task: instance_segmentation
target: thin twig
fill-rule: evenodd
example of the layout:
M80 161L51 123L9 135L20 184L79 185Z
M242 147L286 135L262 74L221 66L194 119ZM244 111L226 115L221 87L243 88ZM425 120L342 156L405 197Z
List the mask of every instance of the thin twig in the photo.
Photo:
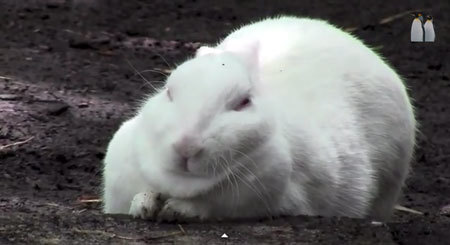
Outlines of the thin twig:
M12 78L3 76L0 76L0 79L11 80L12 80Z
M186 232L182 226L181 224L178 224L179 229L180 227L181 233L182 231L185 235L186 233Z
M126 61L129 65L135 72L136 73L148 84L149 84L150 88L151 86L153 90L157 91L157 89L142 75L131 63L128 59L125 59Z
M126 236L124 236L116 235L113 237L126 240L138 240L142 238L124 237Z
M426 9L415 9L417 10L412 10L406 11L393 15L385 17L378 21L378 24L382 25L387 24L408 15L412 13L419 12L424 12L428 10ZM344 28L345 31L350 32L357 30L360 27L347 27L349 28Z
M82 200L78 200L78 202L83 203L98 203L102 202L102 199L80 199Z
M46 203L46 205L55 207L59 207L60 205L56 203L50 202L52 203Z
M99 53L97 54L108 56L113 56L118 55L112 51L108 50L100 50L96 52Z
M84 212L88 210L86 209L83 209L79 210L75 210L72 212L79 214L83 213Z
M169 63L167 61L162 55L157 52L153 50L152 51L163 60L170 70L171 67Z
M394 208L397 210L405 212L413 213L414 214L423 215L423 213L419 211L409 208L399 205L396 205Z
M25 140L16 142L14 143L9 144L2 146L0 146L0 151L7 149L5 148L9 148L11 147L21 145L26 143L30 141L35 137L33 136Z
M350 32L354 31L358 29L358 27L347 27L349 28L344 28L345 31Z
M175 231L177 232L172 232L161 235L156 236L148 237L148 239L158 239L170 237L175 236L181 235L185 234L181 231Z
M170 74L173 70L174 69L166 69L158 68L154 68L155 71L159 71L166 74Z
M418 12L422 12L426 10L418 9L416 10L412 10L406 11L390 16L384 18L379 21L379 24L386 24L401 18L412 13Z
M82 230L75 228L74 227L73 231L77 233L86 234L100 235L112 238L117 238L127 240L138 240L142 238L137 238L121 236L116 234L99 230Z

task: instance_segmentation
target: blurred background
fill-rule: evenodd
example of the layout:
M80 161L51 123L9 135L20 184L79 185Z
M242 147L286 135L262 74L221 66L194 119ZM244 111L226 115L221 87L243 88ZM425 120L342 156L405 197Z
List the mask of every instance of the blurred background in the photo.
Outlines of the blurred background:
M301 233L302 241L311 243L349 241L417 244L442 244L449 239L450 219L450 84L449 78L450 0L415 1L411 0L389 1L281 1L131 0L0 0L0 243L7 244L16 242L61 243L72 241L95 241L99 243L117 239L117 232L131 235L131 240L142 235L148 240L151 232L164 232L178 228L174 226L159 226L125 218L112 218L101 215L99 202L102 162L107 142L123 120L132 116L138 103L153 91L152 86L162 86L165 76L178 64L191 56L200 45L217 43L236 27L270 16L284 14L324 19L354 34L386 58L405 80L415 105L420 126L417 151L411 176L401 201L403 205L418 212L397 212L392 223L376 228L358 221L305 218L299 221L284 221L280 224L236 225L226 228L239 242L246 238L256 242L277 240L280 234L294 242ZM414 11L433 15L436 38L435 43L410 43L410 34ZM221 226L194 226L190 226L197 239L214 239L225 228ZM165 241L184 241L177 238L161 238ZM318 231L313 235L307 229ZM332 64L324 64L323 69Z

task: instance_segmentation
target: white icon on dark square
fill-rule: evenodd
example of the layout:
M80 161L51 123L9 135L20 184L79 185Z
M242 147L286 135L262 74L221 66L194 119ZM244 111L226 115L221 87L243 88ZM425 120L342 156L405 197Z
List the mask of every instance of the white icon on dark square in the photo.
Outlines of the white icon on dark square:
M434 42L435 40L435 33L433 23L433 18L430 14L425 17L425 23L422 13L415 13L411 15L414 16L414 17L411 28L411 42Z

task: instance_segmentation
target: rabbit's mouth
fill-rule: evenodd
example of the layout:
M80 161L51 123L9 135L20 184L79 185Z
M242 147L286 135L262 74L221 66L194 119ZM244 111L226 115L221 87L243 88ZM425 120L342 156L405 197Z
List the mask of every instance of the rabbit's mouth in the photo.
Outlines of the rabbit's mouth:
M174 168L170 171L176 174L185 176L202 178L207 179L223 179L228 177L226 176L234 175L235 168L236 168L240 165L235 162L239 159L227 159L223 156L215 157L211 156L206 159L201 157L183 158L181 157L174 160Z

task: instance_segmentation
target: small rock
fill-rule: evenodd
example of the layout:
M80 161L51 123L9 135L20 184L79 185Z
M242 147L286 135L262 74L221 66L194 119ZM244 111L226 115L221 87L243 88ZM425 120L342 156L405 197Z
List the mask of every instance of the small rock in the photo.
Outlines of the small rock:
M129 36L138 36L140 32L138 32L140 31L134 28L127 28L125 31L125 33Z
M52 48L46 45L39 45L39 49L46 51L50 51Z
M47 0L46 3L47 8L56 8L64 4L65 2L65 0Z
M55 155L55 160L60 163L67 163L68 161L67 157L63 154L59 154Z
M30 113L29 116L39 121L44 122L48 122L49 120L45 117L40 114L34 113Z
M428 65L428 69L431 70L440 70L442 68L442 64L440 63L436 64L432 64Z
M33 183L32 186L33 189L36 190L41 190L41 188L38 183Z
M69 40L69 45L71 48L80 49L94 49L94 48L89 41L90 40L78 39L73 39Z
M54 103L56 104L52 104L48 105L47 110L46 110L48 115L57 116L61 115L63 113L68 110L69 107L70 106L64 103Z
M101 160L102 159L105 157L105 153L103 152L97 152L95 155L96 158Z
M35 190L40 190L41 188L39 184L39 180L34 180L28 177L26 177L25 181Z
M440 213L441 215L450 216L450 204L449 204L445 206L440 209Z
M383 223L378 221L372 221L371 224L375 226L379 226L383 225Z
M21 99L21 96L12 94L0 94L0 100L7 100L11 101L13 100L17 100Z
M86 108L90 105L88 103L84 102L77 105L79 106L77 107L82 108Z
M103 36L92 40L91 42L94 44L109 44L111 40L110 39L108 36Z

